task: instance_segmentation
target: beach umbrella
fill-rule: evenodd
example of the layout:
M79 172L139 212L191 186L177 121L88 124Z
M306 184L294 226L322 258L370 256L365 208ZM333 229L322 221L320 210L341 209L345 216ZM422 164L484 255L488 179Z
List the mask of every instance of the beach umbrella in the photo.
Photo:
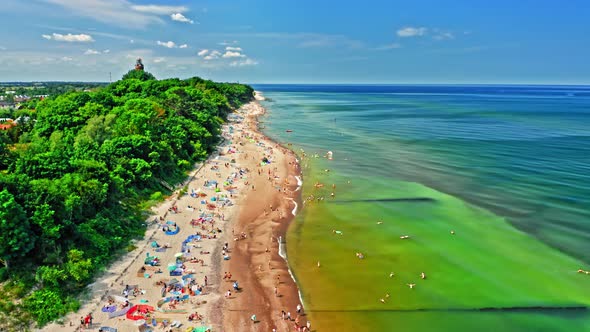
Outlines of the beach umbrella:
M179 258L183 256L183 253L181 252L177 253L175 255L176 258Z

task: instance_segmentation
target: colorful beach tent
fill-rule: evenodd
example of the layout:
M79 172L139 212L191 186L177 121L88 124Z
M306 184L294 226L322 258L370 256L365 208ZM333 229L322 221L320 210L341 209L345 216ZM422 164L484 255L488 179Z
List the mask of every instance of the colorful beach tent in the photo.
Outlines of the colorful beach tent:
M165 234L168 235L174 235L178 233L179 233L180 229L181 228L177 226L175 229L171 230L169 230L165 231Z
M149 256L149 254L148 252L146 259L144 260L144 264L154 266L159 265L159 261L157 256Z
M106 326L102 326L97 330L100 332L116 332L119 331L115 328Z
M129 310L130 310L130 306L129 306L125 308L117 311L111 312L108 313L108 318L111 319L113 318L122 316L126 315Z
M101 309L102 312L112 313L116 311L117 307L117 305L109 305L111 306L106 306Z
M126 317L131 320L144 320L146 319L145 314L149 312L154 312L154 307L147 305L136 305L132 307L131 307L127 313L126 312Z
M202 326L200 327L191 327L187 328L186 332L206 332L207 330L211 331L211 328L209 327Z

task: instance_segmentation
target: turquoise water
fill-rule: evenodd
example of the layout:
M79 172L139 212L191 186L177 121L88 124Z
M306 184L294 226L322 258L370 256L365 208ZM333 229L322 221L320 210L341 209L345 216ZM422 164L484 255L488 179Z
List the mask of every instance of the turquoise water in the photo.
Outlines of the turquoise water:
M291 266L301 287L305 304L316 327L326 330L386 330L393 326L414 330L454 330L460 327L513 330L551 330L590 327L588 310L540 309L536 307L584 307L590 304L590 277L576 272L579 267L590 270L590 135L590 87L534 87L306 86L256 86L273 101L264 103L270 112L263 119L264 132L281 142L290 144L301 155L305 182L303 196L325 197L324 201L307 202L290 229L287 239L287 249ZM328 150L334 151L334 161L323 158ZM355 252L363 252L365 259L356 259ZM424 281L418 276L422 271L428 276ZM316 182L324 184L322 188L313 187ZM332 230L339 230L344 235L335 235ZM492 307L498 311L480 311ZM406 284L416 284L412 290Z

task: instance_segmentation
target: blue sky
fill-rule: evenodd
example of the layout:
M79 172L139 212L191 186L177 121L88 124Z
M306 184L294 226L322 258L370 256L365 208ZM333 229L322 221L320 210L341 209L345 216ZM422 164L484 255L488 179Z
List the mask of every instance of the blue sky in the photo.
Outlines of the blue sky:
M256 83L481 83L590 84L590 0L510 0L482 1L478 0L346 1L300 0L296 1L224 0L198 1L124 0L3 0L0 4L0 81L62 80L109 81L109 71L115 81L132 67L137 57L142 57L147 69L159 78L199 76L216 80Z

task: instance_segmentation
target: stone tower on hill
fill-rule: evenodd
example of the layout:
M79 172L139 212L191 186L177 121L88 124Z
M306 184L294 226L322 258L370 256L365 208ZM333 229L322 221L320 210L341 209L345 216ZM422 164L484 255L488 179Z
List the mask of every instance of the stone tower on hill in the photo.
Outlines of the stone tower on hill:
M144 70L144 66L142 62L142 59L140 58L138 58L136 62L135 69L135 70L139 70L143 71Z

